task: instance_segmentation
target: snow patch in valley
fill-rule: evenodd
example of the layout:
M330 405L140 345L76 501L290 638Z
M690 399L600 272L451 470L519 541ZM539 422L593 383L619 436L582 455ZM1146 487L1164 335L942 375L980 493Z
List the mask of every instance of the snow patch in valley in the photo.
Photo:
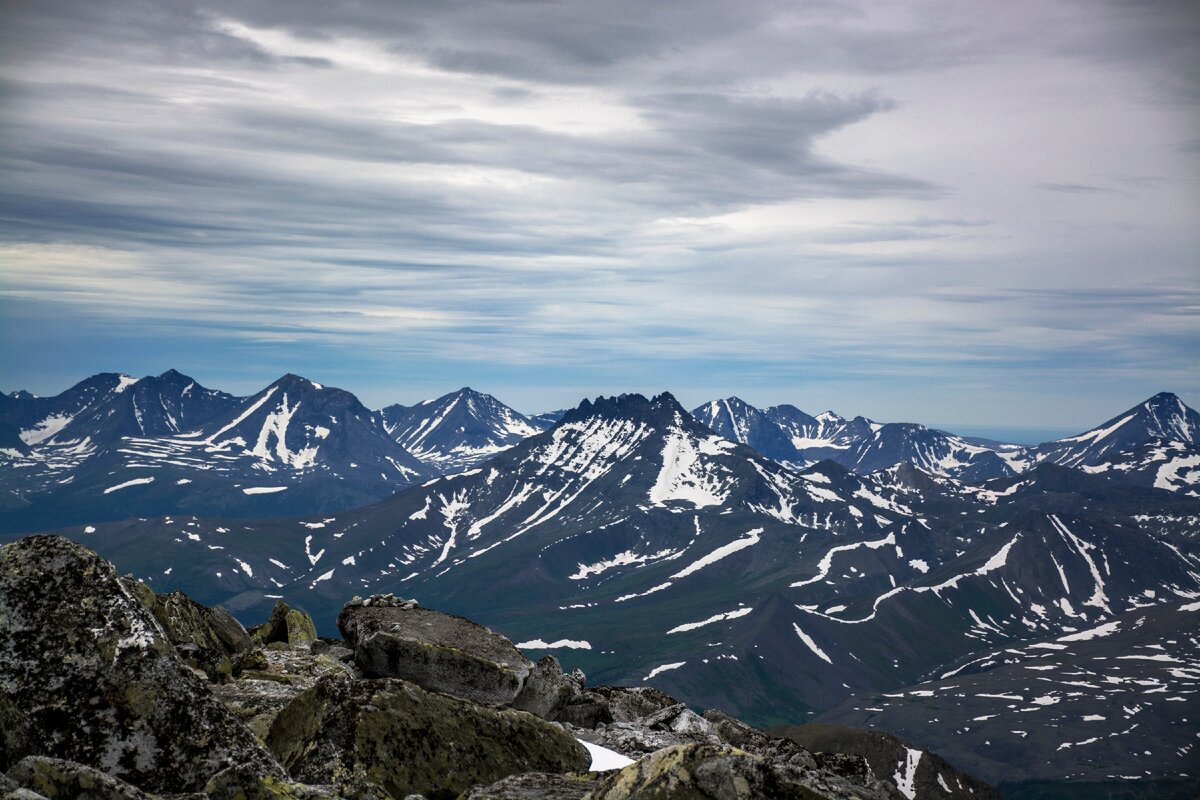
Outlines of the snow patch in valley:
M525 642L518 643L514 646L520 649L582 649L589 650L593 648L587 640L580 640L562 639L551 642L547 642L539 638Z
M723 613L719 613L701 621L682 624L667 631L668 634L672 634L696 629L717 622L736 619L747 615L752 612L753 607L746 607Z
M155 479L154 477L147 477L143 478L138 478L107 488L103 492L105 495L128 487L153 483Z
M676 579L686 577L743 549L757 544L764 529L756 528L746 533L744 537L720 547L669 577Z
M279 487L247 487L242 490L244 494L249 495L269 494L284 491L289 487L285 486L281 486Z
M687 662L676 662L661 665L651 670L642 680L647 681L656 676L664 672L680 668L684 666Z

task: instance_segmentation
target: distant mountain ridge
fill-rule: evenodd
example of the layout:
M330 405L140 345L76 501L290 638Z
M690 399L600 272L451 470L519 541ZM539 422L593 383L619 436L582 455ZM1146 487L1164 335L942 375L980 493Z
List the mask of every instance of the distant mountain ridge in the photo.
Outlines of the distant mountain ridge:
M749 445L781 463L802 467L827 458L862 474L907 462L931 473L972 483L1022 474L1040 463L1053 463L1172 491L1192 492L1200 481L1200 415L1172 393L1160 393L1105 423L1082 434L1032 446L1003 444L974 437L964 437L912 423L878 423L859 416L849 420L828 411L814 418L790 405L758 409L735 397L710 402L693 410L691 414L725 437Z

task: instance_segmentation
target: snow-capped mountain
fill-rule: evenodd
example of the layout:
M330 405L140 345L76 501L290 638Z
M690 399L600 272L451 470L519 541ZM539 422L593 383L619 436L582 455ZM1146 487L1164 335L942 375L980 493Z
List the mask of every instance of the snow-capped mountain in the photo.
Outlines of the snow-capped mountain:
M1028 450L1028 460L1034 464L1046 461L1096 474L1105 474L1174 491L1191 491L1200 481L1200 415L1174 394L1159 393L1137 406L1082 434L1042 444Z
M447 473L463 470L490 458L520 441L545 429L548 425L535 422L490 396L465 387L453 393L409 407L397 404L386 407L379 412L385 430L398 443L415 456L438 472Z
M424 465L388 437L375 418L353 395L289 374L247 399L209 390L173 370L156 377L98 376L30 410L37 398L9 398L29 446L27 452L11 456L0 477L6 503L15 512L5 516L4 527L9 530L40 528L73 520L101 520L175 513L253 515L343 509L380 499L430 473Z
M736 398L710 402L694 410L692 415L732 441L748 444L774 460L793 466L829 459L862 474L906 462L927 472L974 483L1019 474L1040 463L1048 462L1106 474L1124 481L1176 491L1191 491L1200 481L1200 415L1171 393L1162 393L1085 433L1031 447L1025 447L960 436L912 423L878 423L859 416L849 420L828 411L814 418L789 405L758 409Z
M980 652L1087 630L1141 605L1200 596L1200 559L1195 556L1198 513L1193 499L1134 485L1114 494L1106 478L1048 464L982 488L903 466L862 477L828 460L798 473L714 434L665 394L649 399L635 394L583 403L548 431L520 442L477 469L429 481L365 509L292 520L237 521L193 519L122 523L68 531L162 589L183 588L201 599L257 613L277 595L313 611L326 628L347 595L389 591L481 619L537 652L551 648L598 680L639 683L647 677L695 705L723 704L763 722L797 721L856 693L894 690L941 674Z

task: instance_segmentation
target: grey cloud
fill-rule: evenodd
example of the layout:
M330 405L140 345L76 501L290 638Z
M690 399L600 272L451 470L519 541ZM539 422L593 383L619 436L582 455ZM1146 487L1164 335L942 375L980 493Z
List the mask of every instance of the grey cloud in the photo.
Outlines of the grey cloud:
M1050 182L1037 184L1037 188L1043 189L1049 191L1072 194L1081 194L1096 193L1108 191L1104 188L1088 184Z

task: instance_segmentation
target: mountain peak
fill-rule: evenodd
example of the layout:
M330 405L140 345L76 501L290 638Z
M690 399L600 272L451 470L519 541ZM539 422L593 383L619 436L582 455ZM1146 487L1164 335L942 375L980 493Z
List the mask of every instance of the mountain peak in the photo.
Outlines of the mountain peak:
M627 393L614 396L599 396L594 400L584 399L576 408L569 411L563 417L560 423L574 422L594 417L623 418L655 418L678 413L682 417L688 417L687 413L671 393L663 392L650 398L638 393Z

